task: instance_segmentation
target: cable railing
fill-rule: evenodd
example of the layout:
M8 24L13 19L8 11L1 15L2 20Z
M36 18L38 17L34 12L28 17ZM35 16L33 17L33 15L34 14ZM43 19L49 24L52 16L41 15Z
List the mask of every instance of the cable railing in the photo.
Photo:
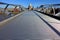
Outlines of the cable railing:
M36 10L44 14L54 18L60 20L60 4L45 4L47 5L42 5Z

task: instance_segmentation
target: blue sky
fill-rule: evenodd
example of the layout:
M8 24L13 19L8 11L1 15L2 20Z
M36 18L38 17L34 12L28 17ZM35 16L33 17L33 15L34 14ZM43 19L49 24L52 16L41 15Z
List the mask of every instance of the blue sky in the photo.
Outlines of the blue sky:
M40 6L42 4L53 4L60 3L60 0L0 0L0 2L5 2L6 3L13 4L24 5L22 6L27 7L30 3L35 7Z

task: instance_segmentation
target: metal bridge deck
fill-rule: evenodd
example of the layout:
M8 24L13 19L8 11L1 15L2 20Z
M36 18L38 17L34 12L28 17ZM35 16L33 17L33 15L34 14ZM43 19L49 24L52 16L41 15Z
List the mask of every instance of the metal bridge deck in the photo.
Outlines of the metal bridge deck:
M4 39L8 40L6 39L15 40L13 39L18 40L35 40L39 39L39 40L52 39L59 39L60 37L60 36L53 31L46 23L42 20L32 11L26 11L28 12L24 12L24 14L19 16L12 20L11 20L7 23L2 26L1 25L0 32L0 39L3 39L6 40ZM37 14L38 14L38 13L37 12ZM40 14L39 13L39 15L40 15Z

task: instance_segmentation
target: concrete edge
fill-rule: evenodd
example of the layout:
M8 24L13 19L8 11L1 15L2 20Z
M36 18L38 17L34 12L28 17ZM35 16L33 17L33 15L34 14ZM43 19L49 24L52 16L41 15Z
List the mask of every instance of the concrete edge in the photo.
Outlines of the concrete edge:
M18 16L23 14L23 12L22 12L18 14L9 18L4 20L0 22L0 26L7 23L9 21L17 17L18 17Z

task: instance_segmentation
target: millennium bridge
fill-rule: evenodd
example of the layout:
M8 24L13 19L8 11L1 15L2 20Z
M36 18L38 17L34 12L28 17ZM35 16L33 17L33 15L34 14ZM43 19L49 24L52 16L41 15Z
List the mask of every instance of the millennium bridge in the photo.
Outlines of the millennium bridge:
M36 8L34 8L30 6L29 8L25 8L25 7L21 5L11 4L0 2L1 5L5 5L4 8L0 8L0 40L60 40L60 16L59 12L60 8L58 7L59 8L56 7L55 9L55 6L60 6L60 4L51 4L41 5L40 7ZM9 8L12 6L13 6L13 8Z

